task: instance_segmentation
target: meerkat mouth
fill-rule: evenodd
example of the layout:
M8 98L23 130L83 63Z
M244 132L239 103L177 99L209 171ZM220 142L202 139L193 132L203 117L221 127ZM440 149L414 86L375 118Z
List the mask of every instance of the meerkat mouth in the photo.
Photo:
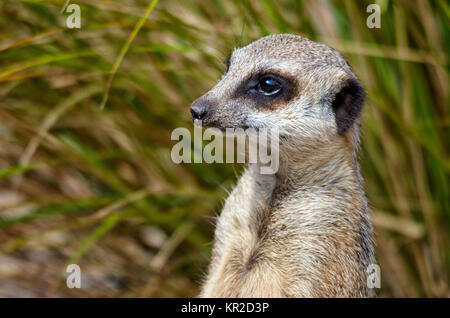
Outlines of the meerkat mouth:
M259 130L259 127L252 127L247 125L237 126L223 126L219 124L220 123L214 121L210 122L208 122L204 120L197 119L193 119L193 124L198 127L207 128L212 128L221 131L222 133L226 133L227 131L234 130L242 129L245 130L250 129L248 128L253 129L257 131Z

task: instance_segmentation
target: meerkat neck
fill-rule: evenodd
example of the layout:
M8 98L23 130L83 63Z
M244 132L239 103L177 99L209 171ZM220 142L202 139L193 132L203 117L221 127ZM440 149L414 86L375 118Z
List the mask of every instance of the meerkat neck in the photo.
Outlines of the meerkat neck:
M365 284L365 273L367 266L373 262L373 250L371 240L371 228L367 212L367 206L359 174L359 169L353 151L346 151L344 147L331 145L321 151L302 151L298 153L280 152L280 170L275 174L269 175L261 174L260 164L250 164L226 202L217 224L215 245L209 275L202 292L203 297L283 297L289 296L322 297L358 297L371 295ZM264 284L257 278L264 277Z
M362 191L362 180L356 154L356 149L345 140L338 144L329 143L327 144L319 145L313 149L310 147L306 149L301 147L294 150L284 151L280 151L279 168L278 172L276 173L277 185L281 187L288 187L301 188L308 187L323 188L341 186L350 187L354 190L359 187Z

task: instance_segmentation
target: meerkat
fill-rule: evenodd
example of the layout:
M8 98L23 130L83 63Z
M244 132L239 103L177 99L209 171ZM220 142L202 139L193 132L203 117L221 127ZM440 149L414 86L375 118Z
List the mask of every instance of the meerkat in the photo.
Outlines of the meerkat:
M365 98L365 92L344 57L334 49L301 36L289 34L277 34L263 37L242 48L235 49L226 63L227 69L219 82L209 91L194 102L190 109L194 122L201 121L202 126L220 128L278 128L280 137L279 148L279 170L272 174L261 174L258 163L248 165L229 196L217 221L212 258L200 297L369 297L374 296L372 289L368 288L366 271L369 265L375 263L371 223L357 156L359 145L359 114Z

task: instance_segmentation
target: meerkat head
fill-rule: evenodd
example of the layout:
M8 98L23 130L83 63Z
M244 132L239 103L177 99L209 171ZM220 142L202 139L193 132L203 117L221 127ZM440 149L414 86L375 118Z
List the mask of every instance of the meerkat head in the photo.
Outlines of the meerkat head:
M330 140L344 136L357 119L365 97L364 91L350 67L342 55L326 45L314 42L301 36L289 34L277 34L264 37L242 48L235 49L226 63L227 68L221 80L209 91L194 102L190 109L194 123L208 127L225 128L278 128L281 137L302 141L309 144L315 140Z

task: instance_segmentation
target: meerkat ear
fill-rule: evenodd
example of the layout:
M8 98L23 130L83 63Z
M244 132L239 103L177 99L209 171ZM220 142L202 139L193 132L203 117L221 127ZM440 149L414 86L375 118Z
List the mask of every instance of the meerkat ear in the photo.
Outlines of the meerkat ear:
M356 119L357 119L364 102L365 96L365 91L356 78L351 78L346 80L344 84L334 98L332 105L335 114L335 118L339 134L341 135L345 133L347 129L351 126Z

